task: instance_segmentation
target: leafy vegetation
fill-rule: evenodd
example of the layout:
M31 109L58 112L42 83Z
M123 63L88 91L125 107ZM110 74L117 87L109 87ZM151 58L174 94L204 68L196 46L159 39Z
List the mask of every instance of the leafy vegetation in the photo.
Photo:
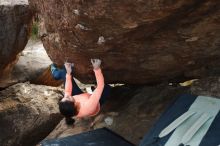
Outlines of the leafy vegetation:
M34 21L33 24L31 32L31 38L33 39L37 39L38 37L38 30L39 32L38 24L40 24L36 21Z

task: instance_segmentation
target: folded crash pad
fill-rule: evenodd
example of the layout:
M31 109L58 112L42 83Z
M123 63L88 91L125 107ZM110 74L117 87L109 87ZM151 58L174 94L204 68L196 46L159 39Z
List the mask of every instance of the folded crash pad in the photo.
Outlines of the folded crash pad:
M66 137L62 138L55 139L45 140L40 143L40 145L45 146L135 146L117 134L106 128L101 128L99 129L98 129L86 132L79 134Z
M218 146L220 143L220 115L219 111L220 105L220 100L212 97L198 96L186 94L180 97L166 109L164 113L160 117L148 133L144 137L140 143L140 146L167 146L165 145L174 146ZM181 140L186 142L192 144L181 144ZM179 144L174 144L178 139L179 138L180 142ZM182 134L184 137L179 137L178 138L178 134ZM179 121L180 122L179 126L177 126ZM184 127L188 127L185 130ZM172 128L176 128L173 131ZM200 129L197 132L196 129ZM186 138L190 137L190 140ZM192 137L189 136L192 134ZM195 120L195 122L191 121ZM191 125L188 124L191 123ZM188 119L187 117L188 114ZM185 116L185 121L184 119Z

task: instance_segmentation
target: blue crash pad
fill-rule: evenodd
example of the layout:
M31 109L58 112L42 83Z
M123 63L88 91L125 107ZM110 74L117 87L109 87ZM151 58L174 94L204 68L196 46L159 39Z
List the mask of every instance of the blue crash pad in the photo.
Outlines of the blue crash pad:
M172 134L174 132L172 132L166 136L161 138L158 137L161 131L176 119L188 110L197 97L197 96L189 94L185 94L178 98L175 102L170 105L160 117L148 133L148 134L145 135L141 142L139 146L164 146ZM203 138L199 146L218 146L220 143L220 112L219 112L212 123L212 124L208 131Z
M75 135L57 139L45 140L40 143L43 146L134 146L134 145L123 138L110 130L106 128L100 128L102 129L98 129Z

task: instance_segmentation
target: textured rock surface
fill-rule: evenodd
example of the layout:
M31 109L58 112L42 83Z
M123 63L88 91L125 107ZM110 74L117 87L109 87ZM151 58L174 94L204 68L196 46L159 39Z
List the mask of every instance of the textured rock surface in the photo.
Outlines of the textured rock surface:
M93 75L90 66L89 59L94 57L102 59L105 76L107 82L145 83L159 82L163 80L206 76L220 71L220 65L216 66L216 63L220 61L220 2L219 0L177 0L173 1L169 0L126 0L112 1L108 0L104 1L100 0L60 0L49 1L37 0L30 0L31 5L37 9L41 18L41 23L40 23L42 39L46 49L53 62L61 64L66 60L72 61L76 64L75 69L78 78L82 81L88 81L92 79Z
M21 83L12 86L0 92L0 130L1 128L0 137L0 142L1 146L30 146L34 145L48 135L59 122L62 118L59 113L57 103L59 98L59 94L55 91L59 90L59 88L36 85L25 83Z
M211 77L199 80L193 83L191 88L191 92L196 95L212 96L215 97L220 98L220 77L214 76L216 77Z
M153 124L162 112L172 101L176 97L181 94L188 92L188 88L178 87L173 87L165 85L158 85L160 86L146 87L148 86L135 88L133 87L115 87L112 91L111 99L102 107L100 114L94 118L83 119L76 122L74 127L67 127L63 119L55 129L47 138L48 139L60 137L64 137L70 135L77 134L86 131L94 129L103 127L107 127L111 129L133 143L138 144L140 140Z
M32 17L32 13L28 4L28 0L1 0L0 3L0 59L0 77L4 79L4 76L8 76L8 75L11 71L13 66L16 62L17 58L17 54L23 50L24 49L29 37L31 24ZM1 83L1 78L0 81Z

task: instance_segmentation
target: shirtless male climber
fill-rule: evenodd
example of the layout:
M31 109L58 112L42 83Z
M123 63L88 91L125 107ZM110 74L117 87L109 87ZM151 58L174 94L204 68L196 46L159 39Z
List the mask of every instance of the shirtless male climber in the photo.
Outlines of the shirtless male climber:
M74 119L72 117L80 118L85 117L95 116L100 110L100 104L103 104L106 99L109 95L110 90L110 86L104 84L104 78L100 67L101 63L101 59L91 59L91 62L93 66L93 70L95 74L97 85L95 89L92 94L88 93L83 93L77 85L74 80L72 74L72 70L73 64L71 63L64 63L65 69L57 69L55 65L51 65L51 70L52 74L55 79L64 79L65 77L65 92L64 96L60 102L59 103L59 109L62 115L64 115L66 122L68 125L72 125L74 123ZM65 76L64 78L64 74L65 72Z

